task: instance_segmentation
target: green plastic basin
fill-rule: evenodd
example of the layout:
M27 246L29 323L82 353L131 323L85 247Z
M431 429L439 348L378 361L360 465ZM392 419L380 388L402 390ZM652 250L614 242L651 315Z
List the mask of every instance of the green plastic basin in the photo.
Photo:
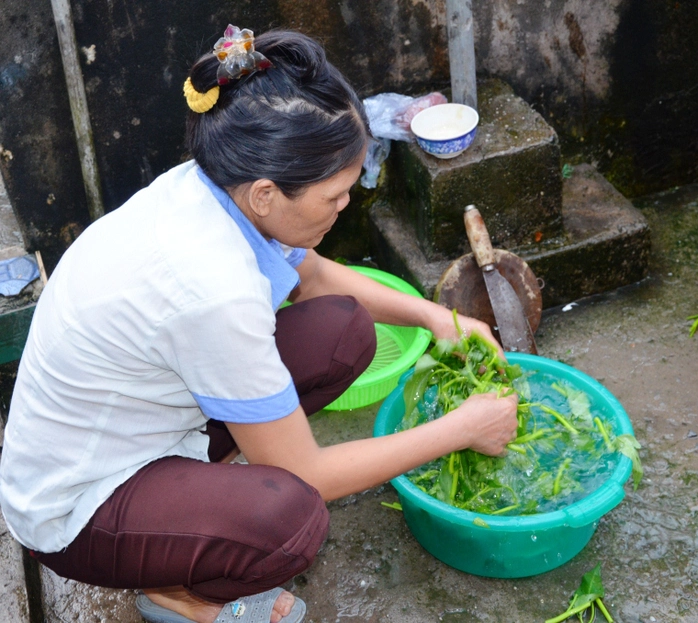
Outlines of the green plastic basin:
M376 323L377 348L376 353L370 365L341 396L324 409L336 411L347 410L364 407L384 399L397 385L402 374L411 367L425 351L431 341L431 334L428 330L417 327L406 327ZM350 266L354 270L388 287L414 296L421 297L420 293L411 285L398 277L386 272L368 267Z
M624 486L631 473L631 461L623 455L615 469L601 486L579 501L553 512L524 516L493 516L461 510L441 502L423 492L402 475L391 481L398 493L407 525L418 542L429 552L443 562L459 570L481 576L501 578L515 578L536 575L553 569L567 562L583 549L592 536L601 517L619 504L625 495ZM507 360L520 364L523 369L549 374L586 392L590 399L592 411L606 423L611 423L615 434L633 434L632 425L623 407L609 391L589 376L565 364L541 357L518 353L507 353ZM397 388L386 398L377 415L374 427L374 437L392 434L404 415L403 387L412 370L401 377Z

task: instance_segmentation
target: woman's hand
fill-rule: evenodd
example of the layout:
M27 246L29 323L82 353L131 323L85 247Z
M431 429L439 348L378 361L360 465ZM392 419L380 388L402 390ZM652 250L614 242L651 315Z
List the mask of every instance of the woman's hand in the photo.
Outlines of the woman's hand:
M486 455L500 456L506 453L506 446L516 438L518 423L517 415L518 395L514 394L504 397L499 397L491 393L472 395L457 408L445 416L458 422L458 430L466 433L463 448L468 448Z

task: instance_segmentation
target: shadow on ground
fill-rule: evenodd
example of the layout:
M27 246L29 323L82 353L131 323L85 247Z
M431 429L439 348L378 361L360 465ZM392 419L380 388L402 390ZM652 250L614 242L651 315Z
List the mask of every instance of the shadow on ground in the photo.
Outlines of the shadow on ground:
M539 623L564 611L583 574L600 562L606 593L605 602L618 623L698 623L698 340L698 335L690 339L688 315L698 314L698 186L679 189L635 202L650 222L653 239L652 275L640 284L581 302L565 313L560 307L546 312L536 337L541 355L570 364L604 384L625 406L641 443L645 477L637 493L626 485L626 500L601 520L596 533L583 551L564 566L535 577L512 580L482 578L459 572L439 562L419 546L405 525L401 513L381 506L381 502L395 502L398 496L389 484L330 504L332 525L329 538L311 569L296 579L294 591L309 603L307 623L350 621L419 623L444 622ZM349 412L321 413L310 419L316 435L322 445L370 435L377 407Z

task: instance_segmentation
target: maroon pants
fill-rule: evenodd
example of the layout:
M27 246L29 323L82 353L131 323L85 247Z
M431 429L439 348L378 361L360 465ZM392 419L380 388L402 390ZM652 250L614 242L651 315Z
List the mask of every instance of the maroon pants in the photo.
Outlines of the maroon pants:
M209 601L223 603L245 595L255 594L277 586L309 567L327 534L329 517L325 504L316 490L286 470L272 466L210 463L179 457L167 457L148 464L115 491L65 551L34 556L59 575L95 585L118 588L151 588L183 585L193 593ZM326 296L291 306L278 311L276 339L281 357L293 377L305 413L314 413L338 397L369 364L375 351L375 331L369 314L352 297ZM224 424L211 421L207 431L210 437L209 455L212 461L219 460L236 447Z

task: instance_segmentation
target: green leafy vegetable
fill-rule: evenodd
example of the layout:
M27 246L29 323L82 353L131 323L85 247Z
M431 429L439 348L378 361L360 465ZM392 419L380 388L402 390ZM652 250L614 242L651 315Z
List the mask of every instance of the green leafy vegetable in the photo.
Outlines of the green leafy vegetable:
M579 389L572 387L565 387L558 383L553 383L551 387L557 391L566 398L572 415L577 419L581 420L588 423L591 422L592 418L589 399L585 392Z
M590 571L586 573L583 577L579 587L573 595L566 611L555 617L547 620L545 623L560 623L576 614L583 623L585 611L589 610L589 618L587 623L593 623L595 616L595 608L598 608L602 612L608 623L614 623L612 618L602 601L605 593L601 578L600 562Z
M693 323L689 331L689 337L693 337L696 333L698 330L698 315L694 315L689 317L686 319L693 322Z
M636 491L643 474L643 470L638 453L640 446L635 437L629 434L618 435L613 444L615 449L630 459L632 463L632 474L634 489Z
M405 416L398 429L405 430L441 416L457 407L473 394L492 393L503 396L515 392L519 393L517 438L507 446L510 451L506 457L491 457L469 450L456 451L406 474L412 483L431 496L456 507L484 514L531 514L553 510L583 497L587 486L596 488L615 464L610 457L622 453L633 461L633 480L636 488L642 475L642 470L637 452L639 445L632 435L614 436L611 427L593 414L590 398L585 392L565 382L532 373L525 375L520 367L502 360L492 344L476 333L456 341L438 340L430 351L417 362L414 372L404 387ZM535 379L540 402L531 402L531 384Z
M402 506L399 502L391 503L385 502L381 502L381 505L385 507L399 511L403 511Z

